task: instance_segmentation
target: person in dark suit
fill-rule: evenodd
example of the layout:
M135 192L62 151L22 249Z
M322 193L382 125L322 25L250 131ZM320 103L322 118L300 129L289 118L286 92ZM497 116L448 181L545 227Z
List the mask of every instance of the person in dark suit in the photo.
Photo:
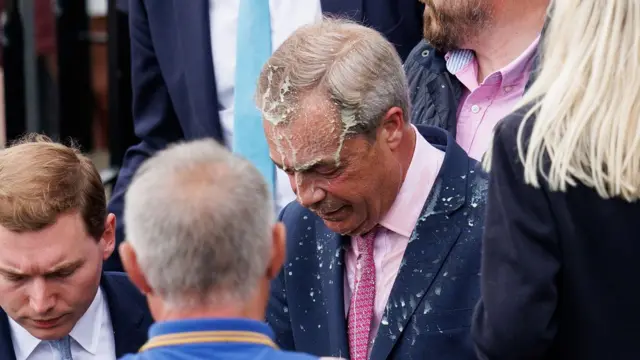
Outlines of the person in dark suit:
M482 250L481 295L473 320L473 336L480 359L639 359L640 355L638 324L640 320L640 291L635 284L640 268L637 224L640 214L640 97L637 90L640 86L638 34L640 27L640 2L627 0L610 2L584 0L555 2L542 52L541 72L525 97L519 110L506 118L498 125L487 163L490 173L486 224Z
M43 136L30 136L0 153L0 265L0 358L4 360L95 359L112 359L135 350L146 341L148 328L152 321L145 299L123 273L103 273L102 264L114 249L115 237L115 216L107 213L105 195L99 174L91 161L76 150L53 142Z
M137 351L147 340L147 333L152 321L144 298L124 273L106 272L101 275L99 287L102 291L104 303L107 307L113 332L109 347L110 353L95 353L94 358L99 359L118 358L128 353ZM38 358L34 356L17 358L12 330L15 323L1 307L0 309L0 358L7 360L34 359L51 359L50 353L45 353L44 357ZM95 344L86 337L95 334L90 327L86 327L87 332L83 335L80 331L75 331L79 338L83 337L78 341L85 341L89 344ZM24 331L18 331L19 339L29 338ZM69 334L73 337L74 331ZM72 349L77 346L71 345Z
M397 50L404 58L421 37L423 5L415 0L219 0L162 1L132 0L129 9L130 24L134 123L135 131L141 142L127 150L113 194L109 209L118 216L122 213L125 191L134 172L141 163L155 152L176 141L212 137L251 161L261 170L274 194L278 211L294 198L285 174L276 170L268 157L268 151L260 123L261 119L252 97L261 67L271 54L298 26L321 19L322 15L346 16L369 25L383 32L396 46ZM122 269L117 253L107 263L107 268L113 270ZM117 243L123 241L125 224L120 222L117 231Z
M264 115L264 123L273 161L287 173L298 199L282 211L280 218L287 228L287 257L283 271L274 282L266 320L274 328L279 346L318 355L347 356L353 360L418 359L475 359L469 331L472 309L479 296L480 249L486 182L476 165L446 131L433 127L413 126L405 116L410 113L407 85L400 59L389 42L376 31L348 21L329 21L300 29L277 50L264 68L259 81L257 98Z
M318 360L314 356L280 350L274 342L272 329L263 321L269 294L269 282L278 275L285 257L285 229L281 223L276 223L272 197L265 180L250 162L235 155L213 139L204 139L174 145L157 153L138 169L126 196L125 216L129 224L129 238L120 247L124 267L134 283L146 296L156 323L150 329L150 339L137 354L126 355L122 360L201 360L216 359L257 360Z

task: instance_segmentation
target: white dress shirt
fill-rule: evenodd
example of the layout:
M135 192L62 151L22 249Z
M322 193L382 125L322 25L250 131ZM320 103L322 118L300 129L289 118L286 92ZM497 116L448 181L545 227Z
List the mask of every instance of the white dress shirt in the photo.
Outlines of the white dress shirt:
M226 143L232 145L234 114L233 110L234 98L234 84L236 65L235 61L237 34L237 23L239 12L240 0L209 0L210 22L210 34L212 46L213 60L219 108L219 115ZM320 0L269 0L271 23L272 52L276 50L298 27L321 20L322 14ZM281 170L277 168L276 179L276 204L279 210L295 199L287 175Z
M116 360L112 325L107 303L104 298L102 291L98 289L96 296L86 312L79 320L70 332L71 342L71 352L74 360ZM48 343L36 338L9 317L12 341L16 360L59 360L58 351Z

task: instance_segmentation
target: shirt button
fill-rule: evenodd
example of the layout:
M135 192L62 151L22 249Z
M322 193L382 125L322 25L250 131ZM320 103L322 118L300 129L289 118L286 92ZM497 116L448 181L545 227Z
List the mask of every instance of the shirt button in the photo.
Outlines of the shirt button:
M475 114L476 114L480 111L480 107L478 105L474 105L471 107L471 111Z
M512 91L513 89L513 87L511 86L506 86L505 88L504 86L504 91L507 92L507 93Z

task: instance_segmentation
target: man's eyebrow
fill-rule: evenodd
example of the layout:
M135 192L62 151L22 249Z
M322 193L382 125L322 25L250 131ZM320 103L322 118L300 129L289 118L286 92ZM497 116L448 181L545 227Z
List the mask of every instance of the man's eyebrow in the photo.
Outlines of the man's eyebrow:
M331 166L335 165L335 161L332 159L316 159L298 166L290 168L297 172L304 172L309 171L315 168L323 166ZM273 163L280 169L285 169L282 164L279 163L272 158Z
M47 274L52 274L57 273L63 271L74 270L81 266L84 262L85 261L81 259L73 261L64 263L63 263L55 267L51 270L46 273Z
M81 266L84 262L84 260L77 260L69 262L63 263L57 266L42 275L50 275L58 273L64 271L74 270ZM0 268L0 274L8 276L31 276L31 274L25 273L15 268Z
M284 169L282 164L281 164L276 161L271 157L270 157L275 166L280 169Z
M23 276L27 274L25 274L16 269L12 269L0 268L0 273L4 275L10 275Z

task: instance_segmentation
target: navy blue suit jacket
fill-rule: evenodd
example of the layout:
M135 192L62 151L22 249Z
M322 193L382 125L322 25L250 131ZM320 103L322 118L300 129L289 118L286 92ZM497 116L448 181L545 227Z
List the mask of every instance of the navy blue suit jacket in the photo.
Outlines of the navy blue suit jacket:
M131 44L133 100L133 112L135 132L141 141L126 152L108 210L119 218L116 239L119 244L124 238L124 225L122 216L124 204L124 195L134 173L142 162L172 142L209 137L223 142L222 128L218 116L217 96L210 41L208 0L131 0L129 5ZM322 8L325 13L346 16L372 26L385 34L404 58L422 37L422 17L424 6L416 0L322 0ZM105 270L122 271L119 256L116 252L105 264Z
M128 353L135 353L147 340L149 328L153 321L147 306L146 299L134 286L124 273L107 273L103 274L100 285L107 302L113 328L116 357L121 357ZM16 360L11 337L9 321L6 313L0 308L0 360Z
M430 143L446 152L444 162L414 230L414 240L409 242L386 308L371 354L370 360L399 359L428 359L447 360L476 359L470 337L470 323L473 308L479 297L480 250L487 185L486 175L476 171L477 163L468 157L447 132L433 127L418 126L420 132ZM320 218L297 203L290 203L280 215L287 229L287 258L284 269L272 285L272 293L267 313L267 320L276 333L277 342L283 349L301 351L320 356L349 356L344 300L344 253L351 240L329 230Z

